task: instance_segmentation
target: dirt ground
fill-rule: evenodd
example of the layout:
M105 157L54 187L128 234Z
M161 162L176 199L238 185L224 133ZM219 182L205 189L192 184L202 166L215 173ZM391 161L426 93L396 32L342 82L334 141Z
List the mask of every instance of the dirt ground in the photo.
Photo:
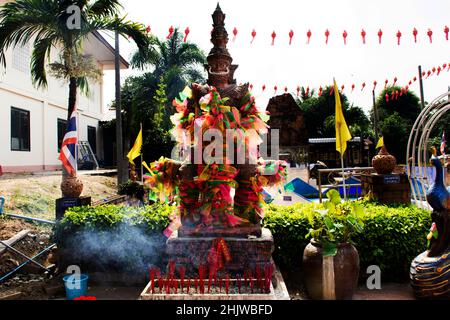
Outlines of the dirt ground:
M61 197L60 185L61 181L61 175L57 173L41 173L37 174L5 174L0 177L0 195L6 198L4 212L46 219L50 220L54 220L55 214L55 200ZM117 179L113 176L101 176L79 175L84 185L83 196L92 196L92 201L98 201L113 195L117 194Z

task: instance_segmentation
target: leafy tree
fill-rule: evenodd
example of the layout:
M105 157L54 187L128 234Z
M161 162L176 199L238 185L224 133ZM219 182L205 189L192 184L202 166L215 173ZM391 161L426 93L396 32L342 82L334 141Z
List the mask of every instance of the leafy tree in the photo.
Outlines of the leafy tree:
M388 87L381 92L376 101L376 105L378 112L378 120L380 132L383 135L385 144L389 152L396 157L399 163L406 163L406 153L407 145L410 133L415 121L420 113L420 109L419 98L413 93L409 91L400 95L402 89L399 87ZM395 99L392 94L394 91L394 96L396 91L400 94ZM390 99L385 99L387 94ZM372 120L373 118L373 109L372 111Z
M183 41L183 35L176 28L171 38L163 41L155 37L151 37L147 48L143 51L139 51L134 54L131 60L132 66L145 70L150 68L155 79L159 80L162 76L167 86L166 90L168 99L171 102L185 86L191 82L203 82L205 79L204 73L198 68L206 62L206 57L204 53L196 44Z
M334 93L330 95L331 91L331 87L328 87L323 90L322 96L318 97L312 95L307 95L302 90L301 99L297 99L300 109L304 112L306 127L307 125L308 136L312 138L323 137L335 137L335 106L336 106ZM341 93L341 101L344 115L349 128L353 135L366 134L369 130L370 122L362 109L353 105L349 105L347 97Z
M134 40L140 50L148 47L148 42L143 25L131 22L117 17L121 4L116 0L98 0L94 1L82 0L18 0L4 4L0 13L0 61L5 67L6 61L5 53L8 48L18 46L33 41L33 49L31 61L31 74L33 83L37 87L47 87L47 74L46 65L52 50L57 50L60 54L60 60L50 66L54 74L69 81L68 120L76 104L77 91L80 88L87 92L87 78L94 78L98 70L92 70L93 65L88 57L83 57L83 43L91 33L99 31L117 31L120 35L129 37ZM80 28L69 28L69 20L72 14L68 9L71 5L80 8Z

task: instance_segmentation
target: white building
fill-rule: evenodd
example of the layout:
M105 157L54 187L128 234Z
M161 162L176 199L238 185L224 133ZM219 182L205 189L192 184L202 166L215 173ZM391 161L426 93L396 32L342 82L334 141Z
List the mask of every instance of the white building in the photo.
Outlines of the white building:
M61 169L61 163L58 159L60 145L66 129L68 94L68 83L48 76L48 89L36 89L32 84L30 72L30 58L32 50L32 43L22 47L10 48L6 55L6 69L0 66L0 164L2 172L29 172ZM89 141L93 150L100 162L104 159L103 144L103 138L99 122L104 120L108 111L103 100L103 82L98 83L90 83L90 96L78 95L77 106L79 113L79 122L78 131L80 141ZM100 34L96 33L90 36L84 45L85 53L93 56L101 70L114 70L114 49ZM58 54L57 50L53 50L50 62L56 61ZM121 69L128 68L128 64L122 57L121 62ZM0 0L0 5L7 1Z

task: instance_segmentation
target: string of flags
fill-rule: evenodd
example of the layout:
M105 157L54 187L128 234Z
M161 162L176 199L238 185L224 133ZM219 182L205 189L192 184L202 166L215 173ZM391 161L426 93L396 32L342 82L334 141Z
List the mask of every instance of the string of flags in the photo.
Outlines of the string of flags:
M400 90L393 90L390 95L386 93L385 98L387 102L397 99L407 93L410 87L419 79L416 75L409 80L407 84L403 86L401 86ZM444 63L427 71L422 71L422 79L424 80L428 79L434 75L437 76L441 75L445 69L448 73L450 70L450 62L448 63ZM361 93L368 87L366 82L362 82L359 87L353 82L349 87L352 93L356 90L360 90ZM303 87L305 95L309 96L311 92L310 86L305 86L307 87ZM324 91L324 87L320 86L317 92L319 97L323 96ZM398 78L394 77L392 82L390 86L394 87L398 85ZM375 80L372 84L373 85L371 89L375 91L378 86L379 82ZM302 87L298 85L295 90L297 96L300 96L301 91ZM266 84L263 84L261 88L261 93L264 93L268 88ZM279 89L278 85L274 85L273 90L273 94L276 95ZM388 87L390 82L387 78L384 82L384 90ZM334 93L334 87L330 87L329 95L332 96ZM249 86L250 91L254 92L254 85L250 83ZM284 88L284 93L288 93L290 90L286 85ZM345 91L346 87L345 85L340 86L341 92Z
M415 27L407 32L399 30L394 34L397 39L397 45L401 45L402 38L406 35L411 35L414 40L414 43L418 43L421 34L428 38L428 42L432 45L435 32L430 28L421 32ZM360 38L363 45L367 44L367 39L369 35L363 27L360 32L350 33L345 30L341 32L336 32L337 36L342 37L342 41L344 45L347 45L347 39L351 36L361 37ZM327 45L331 36L336 34L328 29L325 30L322 36L320 32L314 33L309 29L305 32L306 40L306 44L310 44L313 36L318 38L323 36L324 43ZM440 34L444 36L446 41L449 41L449 35L450 29L446 24L440 33ZM296 34L293 29L291 29L285 33L289 38L289 45L292 45L294 38ZM378 44L382 44L382 38L387 36L380 27L376 34L378 40ZM248 35L250 44L253 44L257 34L256 30L254 28ZM275 42L278 35L275 29L270 35L271 41L271 46L275 45ZM232 31L233 37L231 42L235 42L239 33L238 29L235 26ZM171 25L168 30L167 40L171 38L174 32L174 27ZM184 42L186 42L191 30L187 27L184 31ZM151 27L148 25L146 29L147 33L151 33ZM248 36L244 35L242 36L246 37Z

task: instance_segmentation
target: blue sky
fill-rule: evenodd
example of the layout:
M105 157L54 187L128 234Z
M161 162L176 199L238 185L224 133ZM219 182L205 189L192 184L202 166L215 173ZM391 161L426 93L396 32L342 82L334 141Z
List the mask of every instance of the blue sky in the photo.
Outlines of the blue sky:
M373 81L378 81L377 92L382 89L386 78L391 84L396 76L399 84L404 86L416 75L419 63L425 71L446 63L450 63L450 41L445 41L444 26L449 24L450 0L432 0L394 1L390 0L366 1L347 0L341 1L324 0L308 1L279 0L275 1L237 0L223 0L219 3L226 14L226 26L230 37L229 50L239 68L236 72L237 82L252 82L258 105L263 109L274 92L273 87L278 86L278 93L282 93L286 85L293 94L298 85L317 89L322 86L331 84L334 76L339 86L345 85L345 93L351 102L367 111L371 108ZM205 0L185 1L181 0L159 1L123 0L124 10L128 18L151 26L152 33L160 37L166 37L171 24L183 30L188 26L191 32L188 39L196 43L208 54L210 47L211 15L216 6L217 1ZM439 76L433 76L424 81L425 100L430 101L447 90L450 83L450 72L445 71ZM108 105L114 97L113 72L107 72L105 80L105 101ZM135 47L124 38L121 42L123 56L129 58ZM362 44L360 32L363 27L367 33L366 46ZM419 30L418 43L414 43L412 32L414 27ZM378 44L377 32L380 27L383 31L382 45ZM433 30L433 43L430 44L427 34L428 27ZM401 46L397 45L396 33L399 29L402 33ZM231 41L234 26L239 30L235 43ZM275 46L271 46L271 31L277 32ZM329 44L325 45L324 31L330 29ZM306 32L310 29L312 33L310 44L306 44ZM251 33L254 28L257 33L254 43L250 45ZM292 29L294 33L293 43L290 47L288 33ZM343 45L343 30L348 32L347 45ZM140 72L128 70L123 73L123 77ZM419 94L418 81L410 89ZM268 89L262 94L261 85L266 85ZM355 91L351 93L351 84L357 85ZM361 91L363 81L368 85Z

